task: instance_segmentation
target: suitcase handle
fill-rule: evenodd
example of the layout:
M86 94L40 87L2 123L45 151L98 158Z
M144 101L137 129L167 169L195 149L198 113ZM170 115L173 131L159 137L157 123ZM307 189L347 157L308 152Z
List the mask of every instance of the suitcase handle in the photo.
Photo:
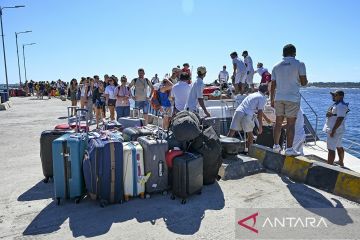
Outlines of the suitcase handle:
M79 107L75 106L68 106L67 109L68 123L70 126L70 119L71 115L70 117L71 113L70 115L70 110L75 109L75 115L76 113L76 109L79 109Z
M76 132L80 132L81 128L80 130L81 117L81 113L85 113L85 116L88 112L88 110L86 109L81 108L77 108L75 111L76 117ZM86 119L86 127L85 132L88 133L89 129L89 123Z
M138 108L134 107L133 110L133 115L132 113L133 116L131 117L136 118L140 118L140 108ZM137 111L137 117L135 117L135 111Z

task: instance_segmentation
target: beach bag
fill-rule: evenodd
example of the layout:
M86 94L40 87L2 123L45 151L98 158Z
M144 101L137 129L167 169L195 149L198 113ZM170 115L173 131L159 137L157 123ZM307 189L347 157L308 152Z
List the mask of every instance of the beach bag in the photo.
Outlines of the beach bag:
M176 140L180 142L186 141L190 141L194 139L199 136L201 132L200 127L200 121L198 117L193 113L188 111L182 111L178 113L177 113L175 117L173 119L171 125L171 129L173 133Z
M153 90L151 96L150 100L150 104L153 110L154 109L155 111L159 111L161 107L161 104L159 96L158 90Z

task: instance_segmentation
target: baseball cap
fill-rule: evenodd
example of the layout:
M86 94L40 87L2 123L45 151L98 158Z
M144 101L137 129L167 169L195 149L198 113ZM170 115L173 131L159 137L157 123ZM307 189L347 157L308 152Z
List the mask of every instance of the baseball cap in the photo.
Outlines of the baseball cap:
M197 72L201 72L199 73L204 74L208 71L206 71L206 67L202 66L201 66L197 68Z
M330 92L330 94L335 95L344 96L344 91L340 90L336 90L332 92Z

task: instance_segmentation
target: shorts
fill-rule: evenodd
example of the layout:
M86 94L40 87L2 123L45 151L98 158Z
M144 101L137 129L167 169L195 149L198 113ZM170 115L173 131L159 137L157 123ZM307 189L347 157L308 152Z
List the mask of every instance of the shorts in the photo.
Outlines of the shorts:
M250 72L250 73L246 75L246 83L249 84L253 84L253 82L254 72Z
M148 114L149 108L149 102L147 101L135 101L135 108L138 108L140 110L142 109L143 110L143 114Z
M300 110L300 102L281 101L275 101L274 105L275 111L276 116L282 116L290 118L296 118L299 110Z
M327 149L335 151L337 149L335 148L339 148L343 147L342 142L343 132L338 133L336 132L335 131L334 137L330 137L330 135L331 134L327 133Z
M115 108L116 100L117 99L109 99L108 102L108 106L114 106Z
M246 82L246 78L247 76L245 72L237 72L235 78L235 84L244 83Z
M170 107L167 107L161 106L160 112L162 116L171 117L172 115L172 109L171 105Z
M230 126L230 129L235 131L239 131L243 130L245 132L253 132L253 130L255 126L254 115L248 115L242 112L235 112Z

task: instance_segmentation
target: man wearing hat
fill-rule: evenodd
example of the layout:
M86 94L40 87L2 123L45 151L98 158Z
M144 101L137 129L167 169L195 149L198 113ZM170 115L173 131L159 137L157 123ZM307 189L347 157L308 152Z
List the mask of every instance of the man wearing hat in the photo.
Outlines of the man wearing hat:
M185 108L186 109L193 112L198 113L199 113L199 109L198 106L200 106L203 110L206 116L206 117L210 117L210 113L207 110L204 103L203 96L204 85L203 80L206 75L206 68L203 66L201 66L197 68L197 75L198 75L196 80L192 86L190 90L189 96L186 103Z
M181 69L176 67L175 66L172 70L172 74L170 78L170 79L174 85L175 84L178 82L181 71Z
M267 85L260 85L258 90L260 91L248 95L240 104L235 111L230 127L227 137L233 137L236 132L242 130L246 132L247 138L247 147L249 148L253 142L253 130L255 126L255 113L257 110L257 117L259 125L258 128L259 128L258 133L261 134L262 132L262 125L263 111L267 101L266 94L268 91Z
M328 110L326 114L326 121L323 130L327 135L328 160L328 164L333 164L335 159L335 150L337 150L339 157L339 165L344 167L344 150L342 144L342 138L345 131L345 119L346 115L349 111L348 104L344 102L344 92L341 90L337 90L329 93L332 95L332 99L334 103Z

